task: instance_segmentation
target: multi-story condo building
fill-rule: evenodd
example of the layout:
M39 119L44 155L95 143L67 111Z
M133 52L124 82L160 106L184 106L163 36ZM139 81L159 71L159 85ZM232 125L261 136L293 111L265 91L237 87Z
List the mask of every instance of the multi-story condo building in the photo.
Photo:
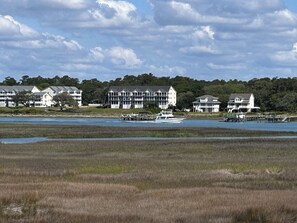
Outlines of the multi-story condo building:
M72 96L75 101L76 101L78 106L82 106L82 91L77 88L78 87L70 86L51 86L41 91L43 92L47 92L51 97L55 97L54 96L65 92Z
M193 102L193 111L196 112L219 112L221 102L218 101L218 98L210 95L204 95L200 97L198 97L197 96L196 101Z
M12 107L16 106L15 102L12 99L12 97L16 95L18 93L24 91L34 94L41 91L36 87L34 86L0 86L0 107Z
M255 107L254 102L254 95L251 93L243 93L245 94L239 93L234 93L230 95L227 108L228 110L228 112L235 112L239 111L246 112L250 112L253 110L260 109L259 107Z
M143 108L146 102L153 102L157 104L160 109L166 109L170 106L176 106L176 101L177 95L175 89L171 86L113 86L109 88L108 95L108 101L112 109L113 108L117 108L117 109L121 108L125 109L136 108Z

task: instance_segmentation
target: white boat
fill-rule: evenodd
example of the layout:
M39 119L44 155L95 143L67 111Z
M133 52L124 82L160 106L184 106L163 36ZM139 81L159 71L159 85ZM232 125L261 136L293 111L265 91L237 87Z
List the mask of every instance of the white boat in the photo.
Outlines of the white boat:
M177 118L173 115L172 110L164 110L159 113L158 113L156 117L155 122L160 123L180 123L185 119L183 118Z

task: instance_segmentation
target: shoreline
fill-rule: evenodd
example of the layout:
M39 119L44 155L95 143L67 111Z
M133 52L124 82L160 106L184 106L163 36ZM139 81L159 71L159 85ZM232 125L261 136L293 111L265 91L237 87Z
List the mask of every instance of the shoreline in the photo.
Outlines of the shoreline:
M101 114L64 114L0 114L0 117L41 117L56 118L60 118L58 117L65 118L119 118L119 115Z

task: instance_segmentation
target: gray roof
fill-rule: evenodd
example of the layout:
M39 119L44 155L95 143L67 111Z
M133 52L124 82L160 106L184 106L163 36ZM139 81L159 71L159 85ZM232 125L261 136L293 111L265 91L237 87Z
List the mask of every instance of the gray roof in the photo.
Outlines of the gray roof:
M210 100L218 100L218 97L215 97L211 95L205 95L195 98L198 99L204 99L208 98Z
M124 91L128 92L132 92L136 90L137 91L143 92L147 91L151 92L155 92L159 91L164 92L168 92L171 86L111 86L109 89L109 91L118 92Z
M235 98L239 98L245 100L249 100L252 94L253 93L232 93L229 98L229 100L234 100Z
M39 96L44 96L42 95L47 94L47 92L35 92L34 95Z
M35 86L25 86L20 85L16 86L0 86L0 91L4 91L7 92L11 91L18 92L25 91L29 91L31 92Z
M200 103L200 100L206 100L204 99L208 98L208 102L206 103L222 103L216 100L218 100L218 97L215 97L211 95L205 95L198 97L195 99L197 100L192 103Z
M68 91L79 91L79 89L77 87L73 86L51 86L47 88L50 88L54 91L56 92L65 91L63 92Z

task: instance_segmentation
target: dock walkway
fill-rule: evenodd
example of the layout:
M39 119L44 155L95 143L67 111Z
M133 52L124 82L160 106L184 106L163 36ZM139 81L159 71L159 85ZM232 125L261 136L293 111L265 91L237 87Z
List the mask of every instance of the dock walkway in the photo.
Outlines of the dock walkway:
M224 121L229 122L236 122L253 121L262 122L262 121L275 123L282 122L288 122L297 120L297 116L281 115L271 115L259 114L253 115L235 114L228 114L224 116Z

